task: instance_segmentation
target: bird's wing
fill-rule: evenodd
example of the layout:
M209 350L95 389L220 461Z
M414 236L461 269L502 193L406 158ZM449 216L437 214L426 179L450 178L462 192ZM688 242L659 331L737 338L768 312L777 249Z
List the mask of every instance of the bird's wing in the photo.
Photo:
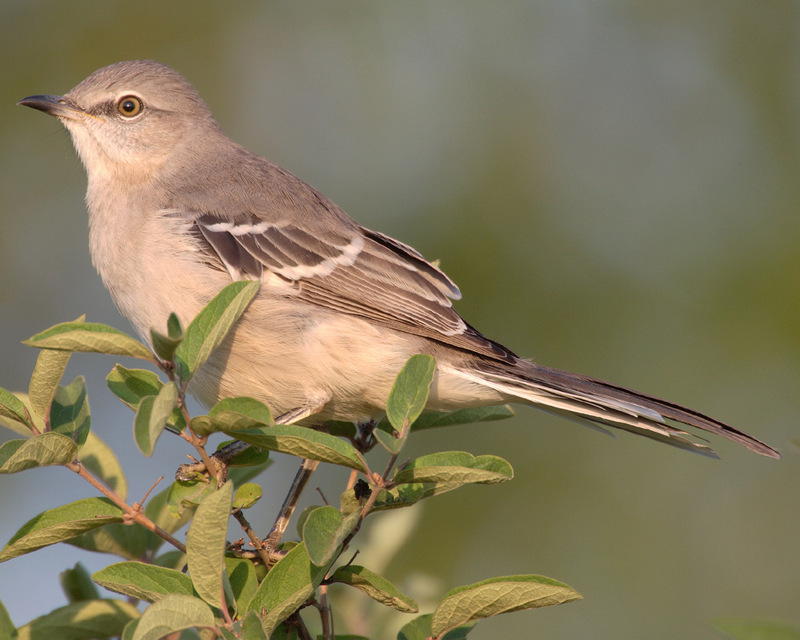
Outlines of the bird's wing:
M405 332L430 338L461 349L499 360L511 361L516 358L510 351L485 337L467 324L452 307L451 299L458 299L461 293L451 279L414 249L385 235L351 224L335 224L339 219L329 219L326 225L317 225L313 231L287 220L273 222L254 217L223 220L215 215L204 214L194 217L194 223L211 250L222 263L233 279L276 277L294 286L297 298L332 310L360 317Z

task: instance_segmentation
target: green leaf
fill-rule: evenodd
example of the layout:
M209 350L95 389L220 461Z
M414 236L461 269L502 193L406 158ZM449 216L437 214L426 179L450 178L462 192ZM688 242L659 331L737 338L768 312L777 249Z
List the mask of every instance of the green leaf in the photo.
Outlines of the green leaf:
M169 569L182 570L186 565L186 554L176 549L171 549L159 555L153 559L153 564L157 566Z
M141 618L136 619L131 621L125 626L119 640L132 640L140 619Z
M226 571L238 612L246 611L258 587L258 581L253 563L250 560L244 559L225 557L225 564Z
M52 431L66 436L75 441L79 448L83 446L88 436L90 427L90 412L84 380L83 376L78 376L67 386L58 386L55 392L50 406L49 423Z
M128 335L110 326L98 323L72 322L66 322L54 326L22 342L31 347L64 350L72 352L92 352L132 357L147 360L153 362L153 355L145 345Z
M459 626L485 618L504 613L565 603L580 599L583 597L567 585L542 576L532 575L518 575L493 578L470 585L456 588L447 593L434 611L431 625L432 635L438 637Z
M55 638L59 640L102 640L119 636L129 622L139 617L139 612L133 605L117 600L100 599L73 603L59 608L33 620L19 629L19 640L51 640Z
M392 454L398 453L403 446L405 438L401 434L407 435L409 426L416 420L423 411L428 398L430 388L436 368L436 360L431 356L419 354L410 357L396 378L387 402L386 413L388 419L397 434L390 434L379 428L374 431L375 438Z
M139 403L144 397L157 395L163 385L157 374L149 370L141 369L128 369L117 363L106 378L106 383L109 389L124 403L129 407L135 410Z
M17 640L17 631L5 607L1 601L0 604L0 640Z
M267 611L262 621L262 628L269 637L277 626L299 608L311 595L324 578L328 567L318 567L312 564L304 545L300 544L295 547L272 568L261 583L249 606L249 610L258 612Z
M390 489L380 491L370 511L377 511L411 506L423 499L433 495L437 485L432 484L411 483L395 486ZM363 504L354 497L354 490L345 490L341 497L341 505L343 513L350 513L356 510L360 510ZM370 485L370 491L374 488Z
M162 360L166 362L171 362L176 351L183 339L183 331L179 319L175 313L171 313L167 322L167 334L165 335L151 329L150 334L154 352Z
M270 410L264 403L249 397L224 398L212 408L208 415L195 417L191 422L192 429L199 435L203 436L215 432L223 431L228 432L236 432L242 430L274 425Z
M236 281L225 287L192 321L186 329L184 338L175 353L175 358L181 378L187 382L221 343L235 323L258 292L261 283L256 281Z
M711 625L726 636L735 640L800 640L800 627L796 625L790 625L782 623L731 618L714 620Z
M207 604L198 598L192 596L171 594L164 597L151 605L144 611L131 640L161 640L164 636L184 629L197 628L215 628L214 614Z
M330 581L346 584L354 587L373 599L380 603L405 613L417 613L419 609L416 602L403 594L391 583L381 576L361 566L353 565L349 565L338 568L331 577Z
M507 405L468 408L455 410L450 412L423 412L412 426L412 431L474 423L492 421L510 418L515 415L513 409Z
M78 453L78 458L87 469L97 478L124 500L127 496L127 483L125 475L113 450L98 437L90 431L84 444Z
M88 572L84 566L80 563L76 563L72 569L67 569L59 574L59 578L61 586L69 602L75 602L100 599L99 593Z
M268 639L261 625L261 621L258 616L254 611L250 611L245 617L242 622L241 629L242 633L241 636L242 640L268 640Z
M260 485L253 483L244 483L236 489L232 507L235 509L247 509L252 507L262 496L262 489Z
M349 444L331 435L304 427L293 425L276 425L274 426L231 433L231 436L260 448L277 451L304 458L322 461L347 467L366 472L362 461L353 447Z
M113 554L128 560L138 560L146 553L154 548L158 548L163 541L160 537L140 526L133 526L122 523L112 523L97 529L85 532L66 541L69 545L90 551Z
M178 390L175 382L170 382L162 386L157 396L147 396L140 401L134 421L134 439L141 452L148 457L152 455L156 442L166 426L169 419L178 402Z
M175 570L135 561L130 561L113 564L92 574L92 579L101 586L116 593L148 602L153 602L169 594L179 594L193 596L194 592L191 579L185 574L180 571Z
M69 438L58 433L48 432L22 440L10 440L0 445L0 473L14 473L35 467L44 466L55 466L68 464L74 461L78 453L77 445Z
M226 536L233 495L233 484L228 482L215 492L205 497L198 507L187 532L186 539L187 559L189 572L197 594L210 605L219 608L223 606L222 597L224 554L226 546Z
M154 372L142 369L129 369L117 364L106 377L106 383L109 389L127 406L136 411L142 399L149 396L156 396L165 385ZM167 422L167 428L179 433L185 428L186 423L180 410L177 406L172 412Z
M271 463L269 459L269 451L252 446L248 446L238 453L229 461L228 466L231 471L235 468L240 468L258 466L268 467ZM226 440L220 442L217 447L217 451L234 442L234 440ZM240 479L240 483L244 480ZM250 477L255 477L256 474Z
M44 420L50 415L50 406L71 355L71 352L46 349L42 349L39 353L29 385L29 398L31 407L36 414Z
M355 512L345 517L340 511L331 506L322 506L312 511L307 515L303 528L303 540L312 563L317 566L327 566L336 558L344 540L354 531L359 521L359 513Z
M417 617L402 627L397 636L397 640L427 640L432 636L431 629L432 614L425 614ZM440 640L464 640L469 632L474 627L475 623L472 623L460 626L446 633Z
M187 481L176 481L169 487L165 505L171 517L176 518L183 518L188 515L187 510L192 513L205 497L215 492L216 490L215 484L207 481L199 480Z
M513 470L508 462L496 456L486 455L476 457L466 452L442 452L428 455L411 461L398 470L393 480L396 484L411 483L416 482L442 484L450 488L470 483L490 484L508 481L513 478Z
M29 417L24 403L16 396L12 393L4 389L0 388L0 417L4 417L24 425L30 430L34 429L34 425Z
M138 560L148 553L154 552L164 544L164 540L143 527L124 524L110 524L104 527L89 531L66 542L67 543L87 550L114 554L127 560ZM171 484L170 486L150 497L144 506L144 514L159 527L172 535L189 521L193 509L187 509L181 518L170 512L168 500L172 488Z
M176 481L150 498L145 505L144 510L145 515L159 527L172 534L190 522L190 517L193 512L192 508L186 509L186 513L176 515L173 501L176 497L175 493L185 488L179 487L180 483ZM205 483L205 487L209 488L211 492L215 489L209 483Z
M121 523L123 519L123 511L107 498L87 498L46 511L31 519L16 532L0 553L0 562L31 552L43 547L67 540L84 532L113 523Z

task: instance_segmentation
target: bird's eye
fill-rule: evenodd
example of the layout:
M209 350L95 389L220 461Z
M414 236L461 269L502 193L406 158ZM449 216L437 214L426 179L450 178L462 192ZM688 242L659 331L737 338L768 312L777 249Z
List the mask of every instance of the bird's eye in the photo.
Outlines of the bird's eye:
M131 118L136 116L142 111L143 107L141 100L137 96L128 95L130 96L125 96L118 100L117 107L118 112L123 116L127 118Z

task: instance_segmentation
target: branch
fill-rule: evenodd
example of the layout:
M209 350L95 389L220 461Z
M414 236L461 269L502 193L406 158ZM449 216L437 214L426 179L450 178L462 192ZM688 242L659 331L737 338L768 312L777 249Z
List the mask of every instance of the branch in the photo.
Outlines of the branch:
M141 506L130 506L113 491L105 486L90 473L80 461L77 460L66 465L67 468L76 473L103 494L111 500L125 512L126 518L141 525L172 545L183 553L186 553L186 548L184 544L159 527L141 511Z

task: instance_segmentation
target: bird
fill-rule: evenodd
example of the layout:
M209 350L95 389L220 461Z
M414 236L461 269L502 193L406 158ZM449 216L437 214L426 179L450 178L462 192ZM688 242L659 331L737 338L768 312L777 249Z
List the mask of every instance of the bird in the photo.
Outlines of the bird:
M225 285L238 280L260 280L259 292L226 339L192 379L188 391L207 407L228 396L248 396L263 401L276 413L308 426L333 421L364 422L381 418L396 374L414 353L434 356L436 368L426 408L435 412L508 403L524 404L605 430L613 427L715 458L715 452L685 426L722 436L766 457L780 458L778 451L750 435L698 411L600 379L544 366L519 356L467 323L453 307L461 291L439 266L407 244L361 226L325 196L281 167L229 139L193 86L175 70L151 59L118 62L97 70L64 95L32 95L18 102L56 117L66 127L88 176L89 243L92 261L119 310L146 342L152 329L162 329L173 311L185 326Z

